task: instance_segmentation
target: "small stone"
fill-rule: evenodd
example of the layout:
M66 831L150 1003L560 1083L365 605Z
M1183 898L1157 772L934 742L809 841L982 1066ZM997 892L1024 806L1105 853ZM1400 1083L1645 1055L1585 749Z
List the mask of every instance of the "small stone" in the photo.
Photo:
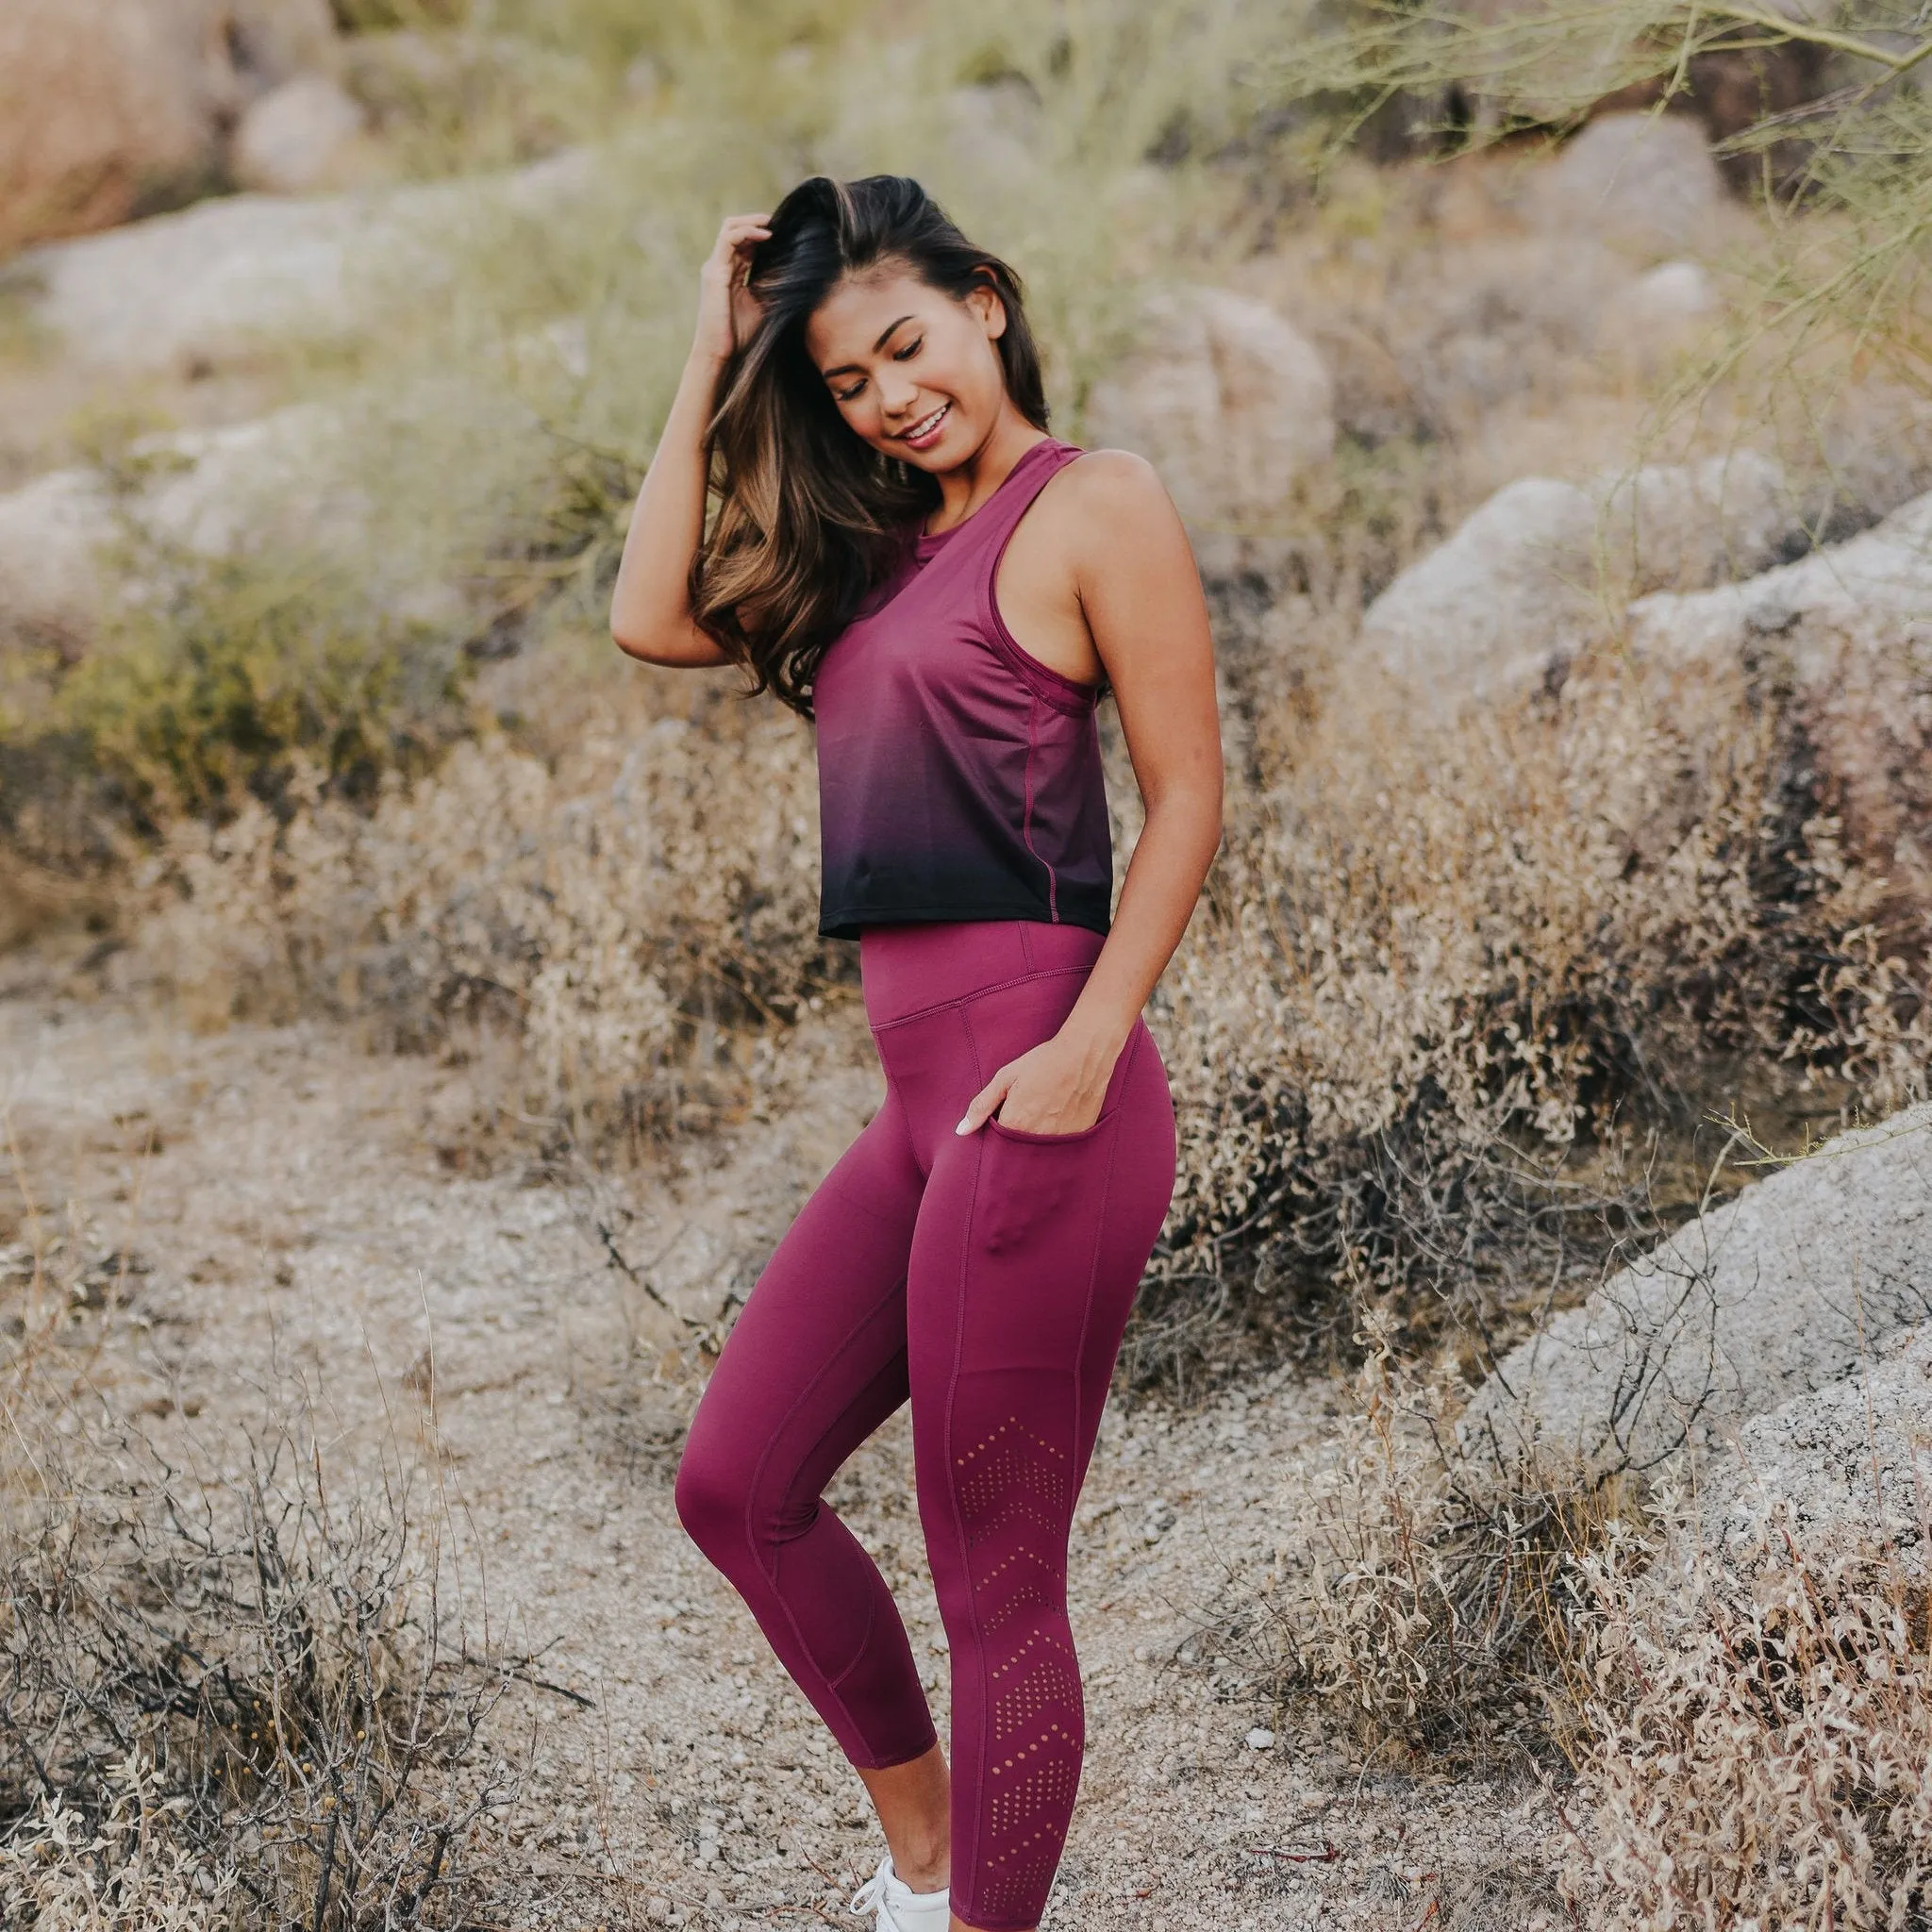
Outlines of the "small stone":
M1269 1729L1257 1726L1249 1730L1245 1740L1247 1746L1251 1749L1258 1751L1272 1749L1275 1742L1274 1733Z
M647 1915L650 1920L657 1923L666 1923L670 1920L672 1907L670 1899L662 1896L653 1896L647 1903Z
M714 1885L707 1891L705 1903L708 1908L713 1910L721 1909L726 1903L724 1893Z

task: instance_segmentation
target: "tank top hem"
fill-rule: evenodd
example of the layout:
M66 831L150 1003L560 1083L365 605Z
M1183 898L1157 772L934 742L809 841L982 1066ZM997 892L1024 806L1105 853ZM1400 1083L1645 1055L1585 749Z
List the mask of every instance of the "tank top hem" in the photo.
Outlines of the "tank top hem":
M1094 907L1081 902L1067 908L1064 885L1061 891L1062 910L1057 921L1041 908L1018 908L1008 902L963 905L956 899L925 907L872 907L861 905L830 909L822 916L818 928L818 937L858 941L864 927L921 924L1025 921L1041 924L1079 926L1105 936L1111 930L1111 906Z

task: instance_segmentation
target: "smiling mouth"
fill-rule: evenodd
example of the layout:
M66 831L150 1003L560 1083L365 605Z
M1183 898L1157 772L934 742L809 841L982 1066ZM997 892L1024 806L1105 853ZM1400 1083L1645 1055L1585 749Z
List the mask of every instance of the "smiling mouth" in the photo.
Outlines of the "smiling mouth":
M949 412L952 406L949 401L900 434L900 439L909 443L918 443L929 441Z

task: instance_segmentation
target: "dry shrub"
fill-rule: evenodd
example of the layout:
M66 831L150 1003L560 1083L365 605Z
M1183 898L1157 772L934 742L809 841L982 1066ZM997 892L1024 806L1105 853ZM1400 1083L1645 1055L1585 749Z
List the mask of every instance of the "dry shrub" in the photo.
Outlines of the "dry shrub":
M37 1275L3 1371L9 1427L0 1478L0 1572L6 1586L0 1653L0 1913L8 1924L68 1932L109 1924L178 1928L294 1922L325 1932L463 1924L480 1896L469 1853L514 1794L518 1774L491 1734L491 1722L520 1664L495 1649L474 1650L453 1605L448 1523L391 1441L374 1474L358 1481L325 1461L310 1416L280 1406L240 1440L240 1459L216 1474L177 1466L73 1371L72 1344L102 1341L88 1307Z
M1395 1355L1387 1322L1373 1324L1337 1434L1319 1455L1298 1457L1280 1475L1277 1538L1258 1574L1231 1574L1216 1626L1216 1644L1279 1705L1310 1706L1365 1752L1481 1765L1503 1757L1549 1759L1575 1730L1587 1687L1578 1675L1581 1618L1592 1599L1584 1559L1641 1510L1634 1491L1543 1462L1505 1464L1457 1444L1453 1422L1466 1390L1448 1368L1425 1371Z
M1592 1640L1595 1689L1579 1799L1582 1835L1573 1843L1566 1882L1605 1932L1723 1931L1765 1926L1834 1926L1903 1932L1932 1921L1932 1638L1925 1584L1892 1542L1866 1534L1824 1549L1807 1546L1774 1523L1751 1550L1730 1550L1724 1567L1700 1574L1689 1604L1660 1598L1632 1580L1627 1551L1613 1547L1591 1565L1599 1624Z
M32 1812L0 1843L0 1902L18 1923L42 1932L109 1932L136 1924L148 1932L211 1932L230 1922L236 1874L225 1862L205 1860L178 1836L179 1801L171 1797L148 1762L132 1754L108 1768L109 1796L106 1812L93 1819L56 1796L42 1795Z
M1798 700L1746 664L1672 670L1603 657L1547 691L1449 715L1363 671L1346 671L1256 719L1256 763L1265 784L1236 817L1208 891L1163 987L1161 1037L1182 1121L1181 1178L1154 1280L1157 1306L1178 1309L1247 1292L1262 1315L1342 1289L1356 1300L1394 1296L1424 1332L1449 1322L1482 1339L1587 1286L1640 1201L1669 1201L1630 1180L1646 1134L1693 1121L1744 1078L1813 1085L1812 1109L1830 1112L1848 1093L1876 1115L1924 1092L1928 1038L1923 966L1932 908L1899 905L1896 883L1846 851Z
M286 821L252 805L226 826L180 825L151 882L161 903L145 937L146 956L216 1020L239 1009L285 1014L305 1004L375 1014L399 1043L430 1042L461 1019L501 1023L523 1043L526 1106L589 1138L605 1129L696 1129L744 1110L773 1069L774 1041L847 970L844 950L818 939L817 800L804 729L774 706L749 707L715 685L698 695L691 717L605 716L552 764L500 739L465 743L414 790L395 781L368 814L305 786Z

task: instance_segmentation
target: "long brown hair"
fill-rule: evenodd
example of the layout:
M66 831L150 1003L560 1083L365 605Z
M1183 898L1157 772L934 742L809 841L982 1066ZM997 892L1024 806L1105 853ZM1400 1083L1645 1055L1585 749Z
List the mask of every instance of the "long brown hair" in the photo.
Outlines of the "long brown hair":
M1038 350L1024 313L1022 283L1008 265L973 245L915 180L883 174L847 182L814 175L790 192L772 213L769 235L751 257L748 287L762 307L758 324L729 367L708 437L718 511L693 560L690 598L697 625L755 675L752 695L767 690L809 719L811 685L823 654L901 551L910 530L941 500L931 475L872 448L846 424L805 349L805 325L842 276L885 262L902 261L917 278L960 301L976 286L991 286L1006 308L1006 330L995 340L1008 393L1023 415L1042 431L1049 426Z

